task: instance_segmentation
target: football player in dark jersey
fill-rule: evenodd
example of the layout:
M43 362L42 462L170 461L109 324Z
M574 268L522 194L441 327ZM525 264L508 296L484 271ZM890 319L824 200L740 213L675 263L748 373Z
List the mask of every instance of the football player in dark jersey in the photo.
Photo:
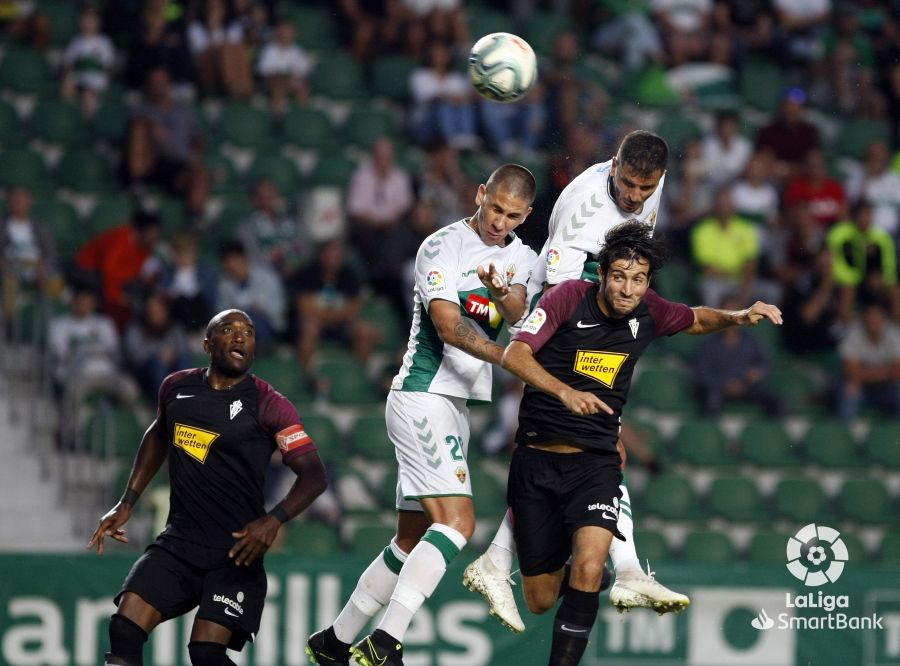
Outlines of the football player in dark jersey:
M781 325L781 312L776 306L759 302L744 310L728 311L669 302L649 288L652 274L663 264L663 244L650 236L647 225L633 220L610 229L599 257L599 284L578 280L562 283L544 295L504 353L501 365L527 383L519 411L519 426L508 481L508 502L513 514L514 536L524 582L524 595L530 611L541 614L553 607L560 596L564 597L556 616L549 664L556 666L578 664L596 617L603 566L613 537L622 538L617 529L621 475L620 458L616 448L622 414L636 361L654 338L677 333L707 334L732 326L753 326L764 318ZM572 556L568 577L565 562Z
M212 318L207 327L204 349L209 357L209 367L178 371L168 376L160 386L156 419L144 432L123 497L101 520L88 545L103 554L105 537L128 543L123 526L131 516L135 502L167 457L171 490L167 527L134 564L115 600L118 607L109 624L110 651L106 656L106 665L140 666L147 636L159 623L198 608L187 649L193 666L232 665L225 648L240 650L258 631L266 593L266 577L262 559L282 524L306 509L327 486L325 471L315 446L292 403L264 381L249 373L255 352L255 329L250 316L239 310L225 310ZM263 503L264 472L275 449L280 448L283 461L298 477L283 500L266 513Z

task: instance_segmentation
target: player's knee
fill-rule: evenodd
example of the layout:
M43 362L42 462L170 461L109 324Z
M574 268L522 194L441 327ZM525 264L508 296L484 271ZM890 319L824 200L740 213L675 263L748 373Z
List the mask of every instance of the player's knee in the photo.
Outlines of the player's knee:
M598 589L603 575L604 563L602 559L596 558L573 563L570 579L571 584L580 589Z
M107 663L118 664L125 666L142 666L143 646L147 639L147 633L138 625L130 619L116 612L111 618L109 625L110 653L107 658Z
M545 613L553 607L559 597L550 590L538 587L524 588L524 595L529 611L536 615L540 615Z
M233 661L226 655L226 645L212 642L193 641L188 644L188 648L190 659L192 666L235 666Z

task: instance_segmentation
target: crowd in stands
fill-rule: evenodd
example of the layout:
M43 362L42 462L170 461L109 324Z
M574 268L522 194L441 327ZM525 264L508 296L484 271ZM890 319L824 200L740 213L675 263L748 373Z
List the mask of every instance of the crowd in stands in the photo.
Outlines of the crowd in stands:
M518 161L535 170L540 193L522 236L538 250L555 197L583 168L608 158L622 134L639 126L656 130L673 149L656 230L670 240L675 261L687 267L685 284L658 281L662 294L716 305L762 298L781 304L786 320L779 348L795 357L834 360L828 399L843 419L853 420L871 397L894 418L900 415L900 286L897 273L900 209L900 3L871 0L696 0L692 2L401 0L130 0L75 2L0 2L3 27L0 96L14 114L0 130L4 152L2 238L4 314L14 316L25 294L39 292L59 305L49 326L57 395L69 411L73 384L100 386L121 400L150 399L165 373L196 361L204 323L218 308L240 307L254 316L262 355L288 350L316 389L316 353L324 343L344 349L370 370L376 350L387 350L387 365L402 348L411 305L409 265L422 238L472 211L474 187L501 161ZM523 33L539 53L539 81L525 100L508 106L476 96L465 74L467 51L476 38L495 29ZM712 415L733 399L755 401L773 416L784 411L762 387L762 374L776 361L738 334L711 343L697 372L699 404ZM16 59L36 58L52 73L48 86L17 84ZM88 148L107 179L93 188L72 186L91 176L87 157L64 175L68 152ZM55 136L37 124L48 104L78 129ZM385 302L401 334L362 314L371 298ZM25 154L38 153L42 166L25 169Z

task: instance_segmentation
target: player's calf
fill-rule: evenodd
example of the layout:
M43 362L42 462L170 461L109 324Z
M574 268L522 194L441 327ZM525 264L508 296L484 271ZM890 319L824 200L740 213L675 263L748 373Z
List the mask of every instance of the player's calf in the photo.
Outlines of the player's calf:
M147 633L137 624L123 615L116 613L111 616L109 627L110 651L105 657L105 663L117 666L143 666L143 646L148 637Z
M212 642L192 641L187 645L192 666L236 666L232 660L226 655L226 645Z

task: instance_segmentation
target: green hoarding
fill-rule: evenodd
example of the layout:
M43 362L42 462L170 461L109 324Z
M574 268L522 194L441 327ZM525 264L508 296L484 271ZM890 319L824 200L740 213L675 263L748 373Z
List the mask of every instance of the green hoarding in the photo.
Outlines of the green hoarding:
M842 665L883 666L900 663L900 572L854 568L851 561L837 582L807 588L781 565L740 567L672 565L658 568L660 580L691 595L693 605L683 614L660 616L642 609L622 616L603 603L583 664L727 666L799 666ZM113 608L111 600L136 555L0 555L0 666L84 666L100 664L107 644L106 623ZM528 630L520 635L511 634L490 617L480 598L465 590L459 581L467 559L462 557L451 568L435 595L414 621L404 643L406 666L546 665L553 614L538 618L529 614L519 601ZM271 556L266 562L271 582L262 627L256 643L232 659L247 666L298 666L309 663L302 650L307 634L333 620L368 561L350 555L318 560ZM148 641L145 663L166 666L187 664L185 649L190 618L162 624Z

